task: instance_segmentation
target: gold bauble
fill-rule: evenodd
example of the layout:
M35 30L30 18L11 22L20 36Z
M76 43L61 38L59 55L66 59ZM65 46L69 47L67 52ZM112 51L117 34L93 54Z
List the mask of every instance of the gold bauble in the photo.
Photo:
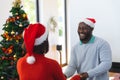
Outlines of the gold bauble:
M26 14L23 14L23 18L27 17L26 16Z
M16 56L17 55L12 56L15 58Z
M17 44L19 41L20 40L16 40Z
M6 38L6 42L7 41L10 39Z
M11 34L15 34L16 33L12 30Z
M9 32L5 31L6 34Z
M17 56L16 55L13 56L15 61L16 59L17 61Z
M4 26L7 28L8 26L9 25Z
M14 13L17 15L18 15L18 13Z

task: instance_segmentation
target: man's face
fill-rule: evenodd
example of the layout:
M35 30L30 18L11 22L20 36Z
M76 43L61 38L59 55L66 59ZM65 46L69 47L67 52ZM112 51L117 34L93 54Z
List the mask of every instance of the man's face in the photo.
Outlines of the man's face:
M91 38L93 28L92 28L83 22L81 22L80 24L79 22L78 29L78 33L81 41L88 41L89 38L90 40L90 36Z

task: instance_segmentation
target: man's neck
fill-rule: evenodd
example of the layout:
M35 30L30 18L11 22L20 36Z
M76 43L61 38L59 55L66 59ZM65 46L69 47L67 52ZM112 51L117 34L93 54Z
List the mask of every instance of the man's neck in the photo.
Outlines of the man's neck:
M92 36L93 35L90 36L86 39L85 40L81 40L81 42L85 44L88 43Z

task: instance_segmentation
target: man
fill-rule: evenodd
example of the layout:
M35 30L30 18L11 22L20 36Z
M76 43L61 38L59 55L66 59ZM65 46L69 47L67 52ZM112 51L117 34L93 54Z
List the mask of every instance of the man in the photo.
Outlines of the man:
M73 76L71 80L76 80L75 77L79 78L78 80L109 80L108 72L111 67L112 63L111 53L111 49L107 41L104 40L100 38L93 35L92 33L94 29L95 23L96 22L95 19L91 18L86 18L80 22L78 26L78 33L80 40L80 42L78 43L72 48L70 61L66 70L65 73L64 73L67 78L72 76L75 72L76 70L77 72L77 73L74 77Z
M62 72L62 70L60 66L56 61L45 57L44 54L48 52L49 47L48 42L48 33L46 29L43 25L39 23L34 23L36 24L30 24L29 27L24 30L24 35L23 33L25 47L26 49L26 55L18 60L17 65L17 69L19 76L20 80L66 80ZM23 46L24 48L24 45Z

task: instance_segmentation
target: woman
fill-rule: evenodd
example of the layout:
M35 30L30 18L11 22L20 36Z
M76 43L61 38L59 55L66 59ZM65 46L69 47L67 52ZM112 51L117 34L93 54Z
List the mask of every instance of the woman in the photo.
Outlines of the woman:
M34 24L30 24L29 27L25 29L23 33L24 43L26 50L26 55L18 60L17 65L17 69L19 76L20 80L66 80L62 72L62 70L60 66L56 61L45 57L45 53L47 53L49 48L48 41L48 33L46 29L42 24L38 23Z

